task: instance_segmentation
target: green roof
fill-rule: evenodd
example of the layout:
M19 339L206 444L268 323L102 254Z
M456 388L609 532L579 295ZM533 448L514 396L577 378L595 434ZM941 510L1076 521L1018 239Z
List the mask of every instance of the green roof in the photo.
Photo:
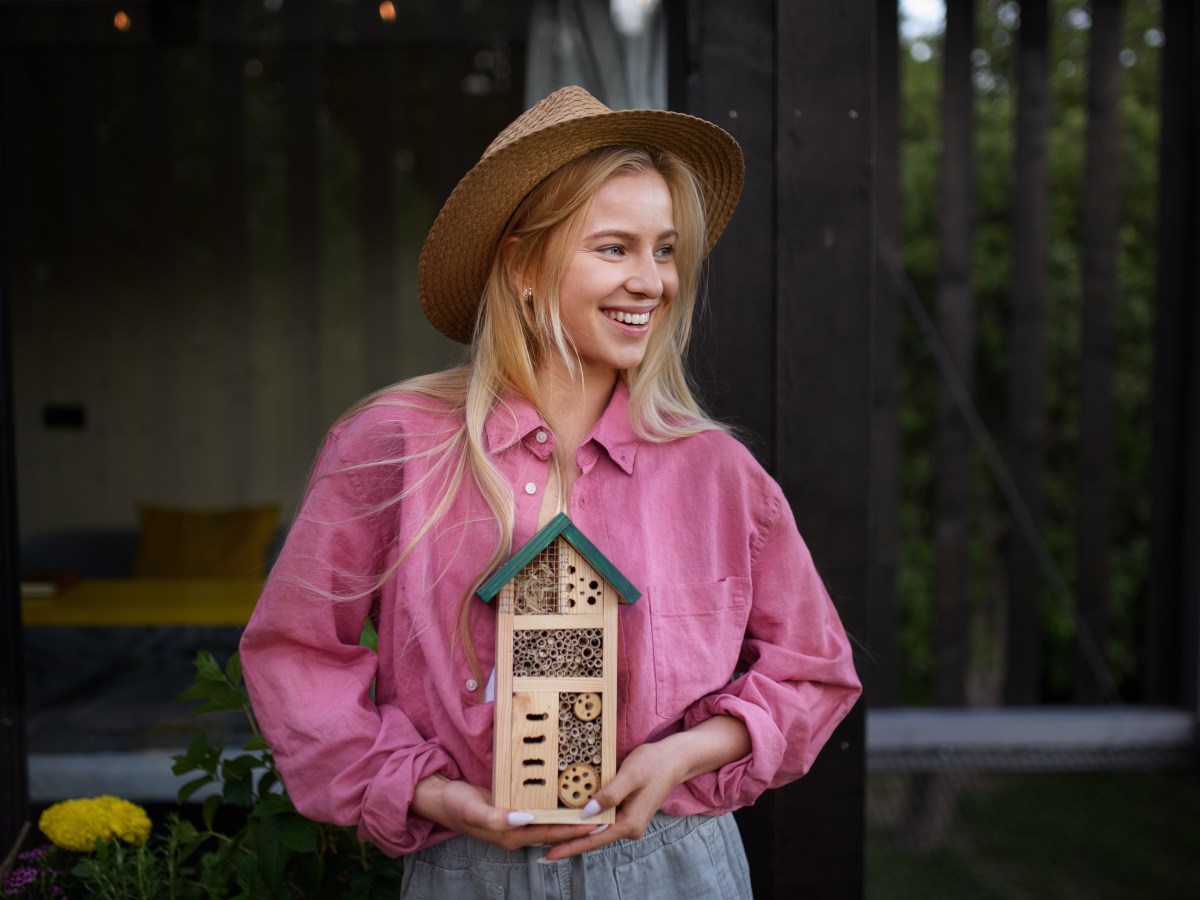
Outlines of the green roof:
M476 593L484 602L490 602L500 590L541 552L557 538L561 536L582 555L613 588L624 601L631 604L641 597L640 592L595 546L571 521L566 514L560 513L545 526L506 563L484 582Z

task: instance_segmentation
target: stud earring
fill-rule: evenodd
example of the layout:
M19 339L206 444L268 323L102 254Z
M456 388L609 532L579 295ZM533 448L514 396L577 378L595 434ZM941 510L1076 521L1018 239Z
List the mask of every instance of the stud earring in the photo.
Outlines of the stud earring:
M526 286L522 288L521 295L524 302L531 303L533 299L533 292L532 287Z

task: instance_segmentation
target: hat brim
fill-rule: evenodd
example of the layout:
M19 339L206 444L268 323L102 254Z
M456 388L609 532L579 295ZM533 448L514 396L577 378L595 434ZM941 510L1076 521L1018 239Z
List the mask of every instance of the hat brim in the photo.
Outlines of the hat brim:
M418 275L419 297L427 318L441 333L463 344L471 341L479 304L501 236L513 212L528 192L554 171L594 149L609 146L634 146L671 153L685 162L699 178L703 187L707 224L706 254L710 251L727 224L740 196L744 177L744 163L740 147L731 135L708 121L680 113L661 110L619 110L582 116L552 124L515 140L487 155L463 177L443 206L428 235L420 259Z

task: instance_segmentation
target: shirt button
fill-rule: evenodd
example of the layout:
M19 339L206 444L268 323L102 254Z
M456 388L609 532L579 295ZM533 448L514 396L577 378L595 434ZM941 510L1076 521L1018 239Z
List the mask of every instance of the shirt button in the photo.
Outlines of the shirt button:
M536 484L532 482L530 482L525 485L525 492L530 495L535 494L537 489Z
M542 430L536 432L535 438L538 443L544 443L548 440L548 436L546 432Z
M478 686L478 682L474 678L470 678L465 682L465 686L466 690L472 692L477 690Z

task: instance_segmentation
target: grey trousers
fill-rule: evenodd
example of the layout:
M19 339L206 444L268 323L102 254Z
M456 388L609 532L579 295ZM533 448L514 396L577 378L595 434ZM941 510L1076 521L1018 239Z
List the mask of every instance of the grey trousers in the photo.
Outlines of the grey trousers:
M672 817L658 812L640 841L622 840L575 857L548 864L537 863L548 852L546 847L532 847L510 852L467 836L458 836L406 857L401 900L656 900L751 900L748 866L733 815Z

